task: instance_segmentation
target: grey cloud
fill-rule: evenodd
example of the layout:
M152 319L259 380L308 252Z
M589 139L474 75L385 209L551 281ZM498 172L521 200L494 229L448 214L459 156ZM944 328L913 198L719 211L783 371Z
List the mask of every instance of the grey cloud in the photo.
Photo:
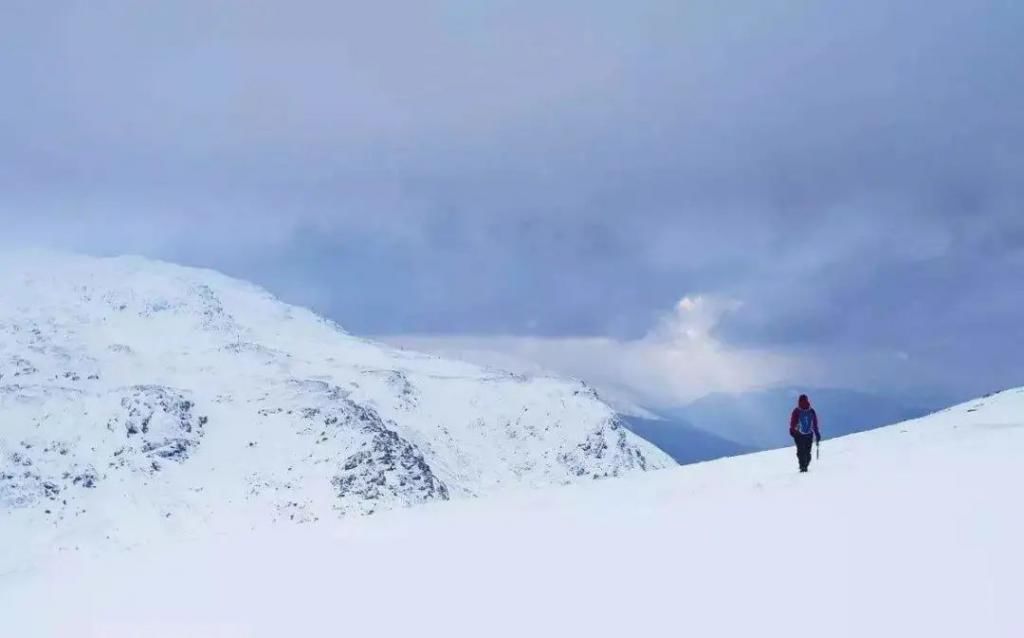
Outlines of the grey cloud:
M951 368L948 378L978 377L979 357L1001 361L991 383L1010 381L1023 303L1013 292L1022 275L1020 221L1024 211L1024 90L1017 79L1024 54L1024 7L1005 1L737 2L396 2L22 2L5 4L0 25L0 72L5 99L0 109L0 207L7 243L46 243L100 252L134 251L218 268L261 282L288 299L313 305L358 332L640 336L684 294L707 292L744 300L745 306L722 322L718 336L731 343L780 348L899 350ZM963 332L975 335L969 349L955 338Z

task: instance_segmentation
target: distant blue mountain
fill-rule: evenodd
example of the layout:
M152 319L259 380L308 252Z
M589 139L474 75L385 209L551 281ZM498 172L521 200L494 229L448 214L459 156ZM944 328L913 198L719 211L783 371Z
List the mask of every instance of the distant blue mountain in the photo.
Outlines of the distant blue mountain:
M807 393L819 415L823 437L830 438L867 430L926 415L954 403L933 396L925 399L907 399L847 389L825 388L777 388L736 394L717 393L706 396L688 405L656 412L660 419L625 416L621 417L632 431L660 448L682 465L791 445L792 441L788 434L788 420L799 394Z
M657 446L681 464L688 464L747 453L754 449L699 429L681 419L651 419L632 416L621 416L627 427L636 434Z
M926 415L947 406L939 401L921 402L848 389L820 388L779 388L736 394L718 393L709 395L681 408L668 411L667 416L684 420L701 430L734 442L757 449L767 449L789 445L788 425L790 414L800 393L807 393L819 416L823 436L827 438L859 432Z

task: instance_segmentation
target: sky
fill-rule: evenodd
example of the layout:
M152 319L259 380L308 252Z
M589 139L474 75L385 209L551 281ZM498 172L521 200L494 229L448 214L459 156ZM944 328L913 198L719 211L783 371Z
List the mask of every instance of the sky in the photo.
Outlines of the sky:
M310 306L355 332L399 344L516 368L541 369L586 378L625 400L665 407L706 394L796 383L909 393L929 389L958 398L1024 382L1024 5L1014 0L848 1L584 1L294 2L182 0L146 3L6 0L0 7L0 247L42 246L100 254L134 253L217 269L262 285L287 301Z

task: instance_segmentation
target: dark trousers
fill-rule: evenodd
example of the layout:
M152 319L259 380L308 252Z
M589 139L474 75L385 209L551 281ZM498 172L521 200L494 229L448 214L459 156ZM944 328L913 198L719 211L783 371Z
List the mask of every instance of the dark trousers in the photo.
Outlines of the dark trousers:
M811 461L814 438L813 434L804 435L804 434L797 433L793 435L797 449L797 456L800 469L806 471Z

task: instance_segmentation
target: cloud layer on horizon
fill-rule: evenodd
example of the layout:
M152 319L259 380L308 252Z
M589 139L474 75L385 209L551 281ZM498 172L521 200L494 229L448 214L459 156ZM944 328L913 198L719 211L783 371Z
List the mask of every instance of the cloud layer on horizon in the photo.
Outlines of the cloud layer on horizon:
M740 391L783 383L792 379L803 362L797 358L766 350L733 348L717 340L712 333L724 315L739 308L735 301L705 297L685 297L668 313L661 317L648 333L637 339L621 340L605 337L457 336L429 336L401 335L383 339L394 345L472 361L481 364L522 373L551 373L584 379L598 388L604 397L616 405L655 408L679 405L715 391Z
M395 346L468 361L518 373L563 375L585 380L599 389L603 398L626 412L675 408L712 393L738 393L787 385L816 387L827 384L873 390L892 395L913 394L933 385L937 379L904 352L858 348L788 348L748 346L726 343L716 336L720 324L743 307L739 301L706 296L684 297L639 338L440 335L397 335L380 337L384 341ZM956 392L938 397L939 402L956 400Z

